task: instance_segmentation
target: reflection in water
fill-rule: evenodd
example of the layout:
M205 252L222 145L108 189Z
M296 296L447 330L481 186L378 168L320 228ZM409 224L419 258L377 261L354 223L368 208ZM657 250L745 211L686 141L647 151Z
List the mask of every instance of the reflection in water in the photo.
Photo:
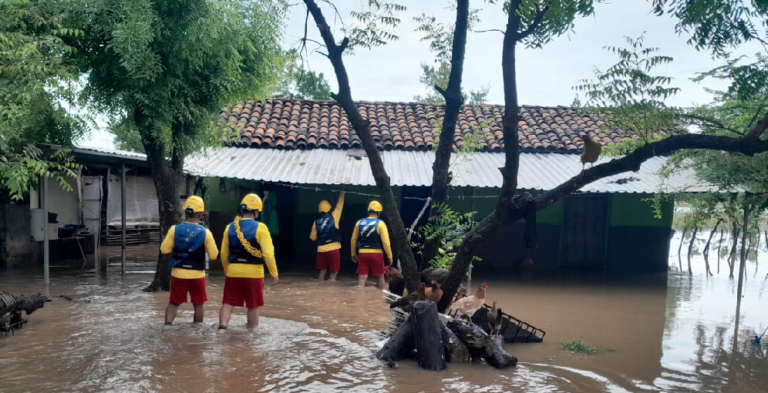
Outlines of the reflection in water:
M499 371L485 365L451 364L445 373L421 371L414 362L402 362L393 370L375 360L375 330L387 326L387 308L376 289L354 290L352 277L338 283L316 282L300 276L287 277L265 295L267 304L258 331L246 330L244 313L235 314L229 330L220 334L214 329L224 278L214 275L208 282L209 299L204 325L193 325L190 305L183 306L174 327L164 328L161 321L168 294L147 294L140 291L150 276L129 274L125 279L71 275L54 277L47 295L55 300L31 316L27 329L14 337L0 337L0 391L100 392L105 391L155 391L372 392L659 392L758 392L768 385L768 350L750 344L750 338L768 325L763 299L766 281L749 277L745 284L739 335L734 350L735 283L724 275L712 277L683 274L620 277L599 273L573 275L561 272L555 277L475 277L489 282L488 299L500 301L506 311L548 331L544 343L508 345L506 349L522 361L516 369ZM13 272L0 276L0 288L19 294L30 293L44 288L39 277ZM578 337L601 349L597 355L572 355L560 350L561 342ZM73 296L71 302L57 297L64 294Z

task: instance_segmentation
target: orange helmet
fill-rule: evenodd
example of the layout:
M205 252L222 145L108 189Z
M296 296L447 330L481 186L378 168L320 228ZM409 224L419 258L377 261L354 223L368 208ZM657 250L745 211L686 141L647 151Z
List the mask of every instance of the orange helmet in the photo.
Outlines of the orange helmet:
M330 212L331 208L331 204L326 200L323 200L319 203L318 207L318 211L321 213L326 213Z

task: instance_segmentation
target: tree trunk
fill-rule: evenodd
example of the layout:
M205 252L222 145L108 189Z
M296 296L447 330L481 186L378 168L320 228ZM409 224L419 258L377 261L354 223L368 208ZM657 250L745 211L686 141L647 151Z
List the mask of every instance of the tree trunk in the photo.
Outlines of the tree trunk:
M736 324L735 335L738 336L738 327L740 315L740 311L743 289L743 283L745 276L745 267L747 256L746 242L748 231L749 206L748 199L749 193L745 193L744 197L743 218L743 225L742 242L739 275L737 289L737 306L736 317L737 319Z
M471 355L468 348L461 339L446 326L440 322L442 340L445 352L445 358L448 362L455 363L466 363L471 361Z
M709 254L710 247L711 241L717 230L719 226L722 222L723 221L722 219L718 219L708 238L708 240L704 248L702 253L706 256L710 255Z
M498 369L503 369L516 366L518 361L516 357L512 356L503 349L504 338L498 334L494 336L491 336L487 343L489 347L486 351L491 354L484 357L487 363Z
M181 208L178 187L182 178L183 158L179 149L173 147L170 162L166 159L166 147L156 135L156 131L150 126L145 126L141 112L137 111L135 115L135 120L140 132L155 187L158 200L161 236L165 236L171 226L178 224L181 218ZM171 269L169 265L170 255L159 254L154 277L152 282L144 290L148 292L163 291L170 291ZM182 125L175 122L172 126L173 139L178 141L182 132Z
M440 326L442 324L439 319L437 308L435 303L430 301L417 301L412 304L412 314L410 319L413 323L414 339L416 351L415 357L420 367L428 370L441 371L446 368L446 364L445 349L442 340L442 336Z
M473 357L485 359L487 363L496 368L505 368L516 365L517 359L508 353L503 348L503 337L498 335L494 336L490 336L478 326L473 324L471 325L462 321L454 320L448 322L448 328L454 332L467 346Z
M411 293L417 289L419 274L411 246L407 239L407 233L396 203L390 184L390 179L386 172L383 162L377 148L376 143L370 131L370 122L361 116L352 98L348 75L342 58L342 54L349 44L349 38L344 38L340 44L336 44L331 28L327 23L320 9L314 0L303 0L313 18L328 50L328 57L332 64L338 82L339 90L337 94L331 94L345 112L355 132L360 139L369 161L371 169L383 206L384 217L388 220L390 235L402 265L407 288Z
M687 230L684 228L682 233L681 240L678 250L678 251L679 271L682 272L682 268L681 251L683 244L684 244L685 236Z
M732 225L733 236L732 245L729 256L728 260L730 272L728 277L732 278L734 277L735 257L738 243L738 239L740 232L740 230L737 223L734 221Z
M720 239L718 243L717 256L718 265L717 269L718 275L720 272L721 252L721 251L724 234L724 230L722 228L720 231Z
M692 235L692 237L689 243L687 258L689 275L692 275L691 262L691 255L698 231L698 226L695 226Z
M452 46L451 69L446 90L442 90L439 86L434 86L443 96L445 100L445 111L442 125L433 165L432 196L434 203L430 212L430 217L437 213L434 207L446 201L449 181L449 166L455 138L457 119L463 103L461 87L468 25L469 7L469 0L457 0L456 19ZM424 261L431 261L437 254L440 239L434 238L425 240L423 255Z
M376 356L379 359L386 362L393 361L398 361L404 359L413 357L415 345L414 340L413 323L411 319L405 321L391 337L381 350L379 350Z

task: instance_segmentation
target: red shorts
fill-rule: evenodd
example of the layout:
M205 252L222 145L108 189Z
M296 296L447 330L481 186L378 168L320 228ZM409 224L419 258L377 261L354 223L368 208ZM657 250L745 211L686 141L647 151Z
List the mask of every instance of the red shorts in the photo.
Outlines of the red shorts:
M263 291L264 283L264 278L240 278L226 277L223 296L222 303L237 307L245 307L249 309L254 309L264 305Z
M193 305L202 305L207 301L206 284L206 278L192 279L183 279L171 276L170 303L178 305L187 302L187 292Z
M338 272L340 269L340 250L331 250L333 251L321 252L317 252L316 257L316 269L321 270L327 269L331 272Z
M357 274L362 275L369 275L373 277L378 277L384 273L384 258L383 253L362 253L358 255L358 263Z

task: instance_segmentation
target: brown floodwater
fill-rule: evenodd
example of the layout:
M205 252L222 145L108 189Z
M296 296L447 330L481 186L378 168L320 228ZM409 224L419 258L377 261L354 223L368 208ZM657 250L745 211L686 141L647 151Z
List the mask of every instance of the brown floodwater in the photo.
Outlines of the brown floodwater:
M216 392L220 391L299 392L663 392L765 392L768 385L768 347L753 346L750 339L768 326L766 273L752 275L756 265L749 263L738 334L735 341L736 284L724 274L709 277L679 273L617 277L601 273L559 273L555 276L474 277L488 283L488 300L498 300L505 311L547 331L543 344L509 344L505 348L521 360L517 368L499 371L484 364L450 364L445 372L422 371L413 361L402 361L393 369L375 360L377 338L374 332L388 325L388 309L376 288L354 289L352 276L335 283L311 281L311 274L283 274L279 285L266 293L266 304L258 331L246 330L243 310L239 308L228 331L220 335L215 331L224 278L215 273L209 278L205 323L194 326L190 304L183 305L174 327L163 328L163 311L167 303L168 293L150 294L140 291L152 277L146 274L110 274L105 277L73 271L55 271L48 289L42 283L41 274L15 271L0 272L0 288L18 295L41 291L54 300L30 316L28 326L14 336L0 337L0 392ZM599 349L594 355L571 354L561 349L562 342L579 338ZM69 295L72 302L57 296Z

